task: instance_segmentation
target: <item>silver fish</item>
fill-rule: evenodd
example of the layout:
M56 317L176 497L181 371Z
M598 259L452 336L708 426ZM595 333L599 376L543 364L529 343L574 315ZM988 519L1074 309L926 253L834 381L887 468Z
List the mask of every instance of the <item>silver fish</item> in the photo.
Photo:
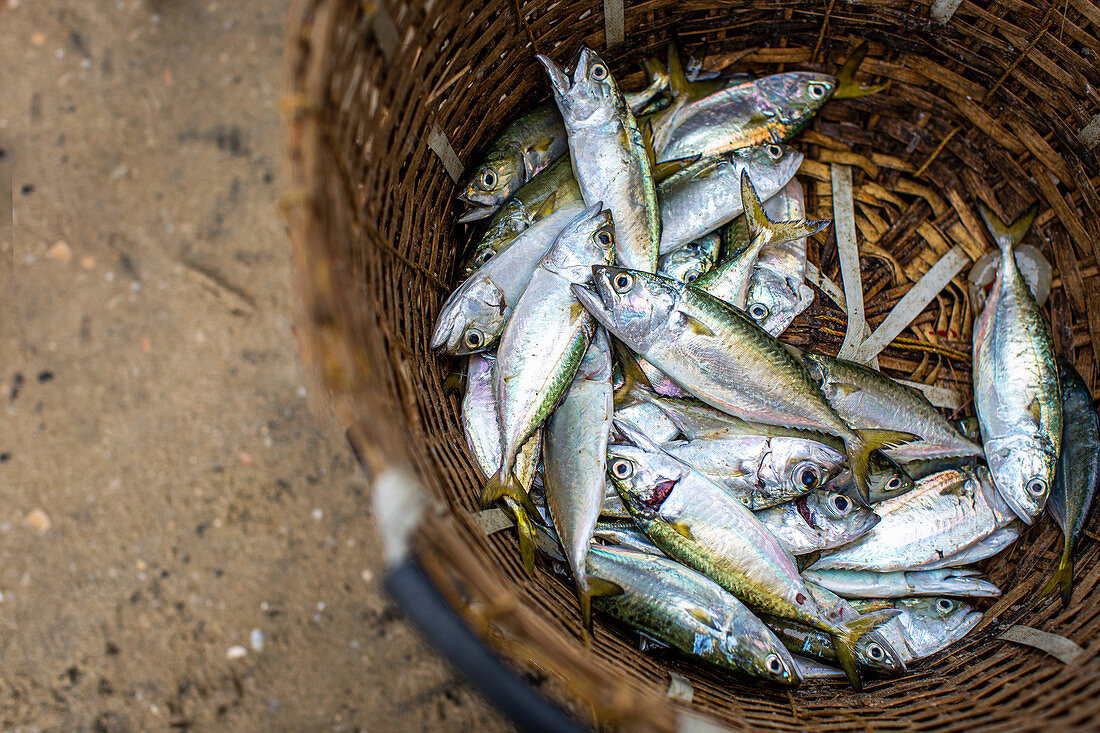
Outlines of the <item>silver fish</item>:
M750 510L766 509L792 500L829 483L843 470L846 460L844 454L806 437L772 437L764 435L726 435L664 444L663 449L701 473Z
M811 375L817 380L829 402L846 422L857 429L877 428L910 433L920 438L885 453L895 460L902 461L980 455L983 448L966 439L953 424L918 391L901 384L874 370L853 362L825 355L804 353L803 359Z
M880 520L870 508L859 507L846 496L830 492L814 491L784 504L755 513L757 517L792 555L802 555L836 548L861 537L873 528Z
M1050 329L1016 266L1013 249L1028 231L1038 208L1034 207L1009 227L983 205L979 209L1001 251L1000 267L985 307L973 327L974 400L981 427L986 459L998 491L1023 521L1033 523L1043 509L1052 486L1061 445L1063 422L1062 398Z
M819 570L809 569L803 572L804 579L847 598L893 598L911 596L940 595L977 597L1000 597L1000 589L988 581L981 578L980 571L962 568L943 569L882 572L851 570Z
M678 249L659 257L657 274L671 279L690 284L714 267L720 254L722 241L719 233L710 233L699 238Z
M671 557L701 572L761 612L802 622L832 635L843 666L855 687L860 685L853 645L881 619L863 617L849 622L829 619L824 609L810 596L791 557L751 512L691 467L661 449L630 425L617 423L617 430L627 435L632 445L618 444L609 446L608 473L636 522L662 551Z
M802 154L786 145L769 143L764 145L736 150L726 154L702 159L662 183L660 190L661 235L660 250L661 255L672 252L724 225L743 212L741 177L747 172L762 199L771 196L784 187L793 177L803 159Z
M797 686L802 680L787 650L771 631L738 600L717 584L695 571L665 557L619 548L595 546L588 551L588 574L605 582L607 594L594 599L597 607L671 646L720 666L788 686Z
M900 611L900 615L880 627L879 631L907 663L925 658L946 648L962 637L981 621L982 613L972 610L967 603L953 599L932 597L928 598L900 599L888 604L881 601L854 604L860 610L880 609L885 606Z
M613 255L614 239L609 213L594 205L574 218L564 229L536 268L501 337L494 374L494 391L500 411L502 434L502 461L500 471L487 482L481 498L486 505L503 495L511 495L518 500L526 496L517 496L513 466L518 447L545 421L572 380L588 346L594 327L593 322L575 300L570 289L571 284L582 283L589 277L593 264L610 261Z
M579 594L582 619L586 628L591 626L588 586L584 568L589 544L603 504L606 488L605 460L613 415L613 396L611 384L611 352L607 336L598 328L561 403L547 421L544 442L544 470L546 497L556 530L566 551Z
M999 499L988 481L988 473L982 466L975 470L947 471L922 479L912 491L876 505L875 510L882 519L875 528L855 542L824 555L812 566L812 570L839 569L870 570L885 572L919 568L954 554L991 534L1000 527L1007 526L1014 518L1007 505Z
M451 354L467 354L482 351L497 343L514 307L530 281L535 268L568 223L576 217L581 207L562 208L533 225L513 240L509 246L487 261L452 293L442 307L432 335L431 346Z
M629 267L651 272L656 271L658 246L660 239L660 216L649 155L633 114L627 105L607 65L590 49L583 46L570 79L553 61L542 55L537 56L549 75L555 99L565 121L573 170L586 204L602 201L611 210L616 234L616 255L619 262Z

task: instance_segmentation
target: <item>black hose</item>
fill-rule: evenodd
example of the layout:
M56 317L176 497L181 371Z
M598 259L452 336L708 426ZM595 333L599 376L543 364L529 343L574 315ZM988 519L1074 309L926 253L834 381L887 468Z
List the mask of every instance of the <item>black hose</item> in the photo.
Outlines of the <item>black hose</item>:
M533 689L488 649L449 605L420 567L413 560L406 560L387 572L383 585L390 596L425 637L482 695L521 730L542 733L582 733L585 729L576 721Z

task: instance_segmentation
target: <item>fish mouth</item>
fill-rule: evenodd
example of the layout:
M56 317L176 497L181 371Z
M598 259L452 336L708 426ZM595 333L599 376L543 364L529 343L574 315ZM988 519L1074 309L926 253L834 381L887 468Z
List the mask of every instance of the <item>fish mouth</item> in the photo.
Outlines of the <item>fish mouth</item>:
M481 202L471 200L464 194L457 196L458 198L472 207L472 208L457 219L458 223L466 223L486 218L490 216L494 213L493 209L488 205Z
M993 489L1019 519L1029 525L1034 524L1040 513L1041 509L1030 507L1022 503L1018 498L1002 492L994 485Z
M550 82L555 94L560 97L565 97L568 93L571 87L570 79L553 60L541 54L537 54L536 57L545 69L549 77Z
M810 527L814 529L818 529L816 522L814 520L814 515L807 505L806 500L808 495L804 495L795 500L795 506L799 514Z

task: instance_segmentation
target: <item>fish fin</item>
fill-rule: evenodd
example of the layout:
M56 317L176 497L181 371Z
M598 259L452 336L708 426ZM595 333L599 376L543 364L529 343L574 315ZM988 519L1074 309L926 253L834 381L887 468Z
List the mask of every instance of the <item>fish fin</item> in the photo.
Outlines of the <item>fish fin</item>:
M695 155L686 157L652 164L652 174L655 184L659 184L668 180L692 166L700 160L701 156L697 154ZM651 140L647 144L647 148L652 154ZM650 124L647 120L647 128Z
M831 222L804 219L793 221L773 221L768 218L763 208L761 200L747 171L743 169L741 177L741 197L749 234L750 248L754 247L758 238L765 240L760 244L771 243L784 243L811 236L825 229Z
M693 539L693 535L688 525L683 522L670 522L669 525L675 532L690 540Z
M623 399L636 387L640 387L649 392L653 391L652 386L638 365L636 360L625 345L615 340L614 345L624 380L622 385L615 391L614 400L617 404Z
M611 581L591 576L587 576L588 595L591 597L608 597L622 594L624 591L623 587Z
M648 157L651 174L655 169L657 165L656 154L653 145L653 132L652 121L647 119L642 127L640 131L644 148Z
M667 75L664 64L657 57L646 57L640 63L647 78L648 86L657 83L662 83L662 85L667 85Z
M531 146L531 149L542 153L546 153L552 148L554 141L554 137L546 137L538 141Z
M719 626L717 621L711 613L705 609L696 606L686 609L688 614L704 625L718 630Z
M852 395L856 392L861 391L859 386L854 384L840 383L833 383L833 388L839 393L844 396Z
M504 477L506 469L502 467L501 471L489 478L482 490L481 501L483 506L488 507L505 497L509 497L523 508L529 516L538 516L538 511L533 502L519 483L511 471L507 471L508 477Z
M1032 416L1036 424L1037 425L1041 424L1041 404L1038 398L1036 396L1029 404L1027 408L1028 413Z
M671 648L668 644L644 632L638 632L639 638L638 650L643 653L665 650Z
M534 528L527 513L522 506L510 496L503 496L503 503L508 511L512 514L516 522L516 528L521 560L529 576L535 577L535 566L536 544Z
M854 645L861 637L897 616L897 612L893 608L880 611L874 611L842 623L840 633L833 633L832 637L841 667L845 672L854 689L858 691L862 690L862 681L854 649Z
M861 64L867 52L868 43L862 40L853 50L836 75L837 87L832 97L834 99L841 99L868 96L886 88L888 84L869 86L860 84L854 81L854 75Z
M578 301L574 299L570 307L570 312L569 319L570 323L574 323L588 312L586 308Z
M679 315L683 322L684 327L699 335L710 337L714 337L715 333L708 325L691 314L679 310Z
M799 573L801 573L820 559L822 552L819 550L793 557Z
M543 218L554 212L555 208L555 203L557 196L557 190L549 194L543 201L538 204L533 218L536 220Z
M460 398L464 396L466 387L466 376L461 370L456 370L449 373L442 386L445 395L457 394Z
M844 640L838 635L832 635L832 641L837 653L838 662L848 679L851 685L857 692L862 690L862 680L858 664L854 650L848 641Z
M893 447L913 441L916 436L904 432L884 430L863 430L854 432L854 439L847 437L844 441L853 478L860 501L866 506L870 506L868 478L870 470L870 455L872 451L888 447Z
M675 99L687 94L690 86L685 74L678 47L674 40L669 42L668 51L668 65L669 87L671 95Z
M979 211L990 233L1002 251L1007 250L1011 251L1024 237L1030 228L1038 212L1038 203L1034 204L1021 216L1011 224L1006 224L990 209L983 203L979 201Z

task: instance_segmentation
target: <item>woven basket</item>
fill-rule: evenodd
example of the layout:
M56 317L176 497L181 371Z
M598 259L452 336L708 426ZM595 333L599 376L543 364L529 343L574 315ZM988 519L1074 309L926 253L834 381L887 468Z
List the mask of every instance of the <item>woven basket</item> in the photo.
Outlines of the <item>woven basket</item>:
M954 245L974 259L993 246L976 213L979 200L1010 221L1037 200L1041 211L1029 240L1055 265L1053 295L1047 308L1058 346L1094 388L1100 359L1100 202L1095 181L1100 78L1100 6L1089 0L1056 3L899 0L822 1L656 0L626 3L624 43L606 47L604 4L590 0L513 0L475 4L300 0L292 3L286 49L289 190L284 200L300 295L298 335L303 357L317 377L371 478L399 493L403 474L427 495L429 510L389 511L379 521L406 546L445 597L479 634L574 715L590 724L672 731L688 709L731 727L801 730L1100 727L1100 607L1098 543L1085 537L1078 551L1074 604L1064 611L1053 595L1018 622L1073 638L1087 650L1073 665L996 638L1050 575L1062 547L1059 532L1043 519L987 568L1005 595L987 607L984 623L948 651L917 664L901 679L875 681L860 695L839 682L808 684L792 692L756 685L683 658L643 656L630 632L599 619L590 651L582 643L572 583L541 566L535 579L524 574L511 531L487 535L475 519L480 478L459 426L459 401L442 388L451 363L428 348L431 325L456 278L457 256L470 236L455 220L462 209L444 159L450 146L465 165L509 120L549 94L532 48L566 62L581 42L598 49L628 87L642 84L636 61L644 55L662 56L673 33L688 47L706 41L711 58L761 75L791 68L834 72L858 40L871 42L859 80L890 85L871 97L830 102L794 143L807 157L802 173L810 216L832 218L830 163L851 165L867 317L873 329L914 282ZM889 373L970 393L970 310L964 281L957 278L879 358ZM846 330L845 314L820 293L784 337L798 345L835 354ZM810 246L809 256L827 277L840 282L833 230ZM666 696L672 671L691 680L691 704Z

